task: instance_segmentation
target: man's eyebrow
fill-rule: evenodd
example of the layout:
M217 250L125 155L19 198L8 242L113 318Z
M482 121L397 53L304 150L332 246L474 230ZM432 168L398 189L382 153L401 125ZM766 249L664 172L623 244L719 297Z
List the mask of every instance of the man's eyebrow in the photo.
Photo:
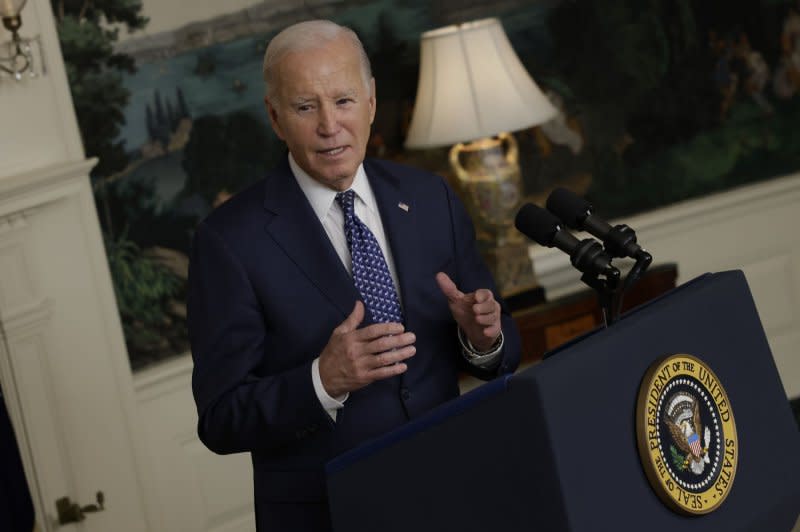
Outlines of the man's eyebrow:
M296 105L304 104L306 103L315 101L316 99L313 97L297 96L299 97L292 98L290 102L291 104Z

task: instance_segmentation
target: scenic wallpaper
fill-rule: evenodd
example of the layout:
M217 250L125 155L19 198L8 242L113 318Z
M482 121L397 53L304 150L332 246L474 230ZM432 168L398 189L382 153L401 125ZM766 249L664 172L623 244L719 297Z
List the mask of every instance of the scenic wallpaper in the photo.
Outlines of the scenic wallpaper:
M151 21L138 0L52 0L86 155L100 158L91 177L133 370L187 351L185 292L190 241L197 222L242 187L261 178L286 152L272 132L263 103L262 58L268 39L287 24L311 18L331 18L356 30L370 55L377 84L378 112L369 146L369 154L428 168L450 178L446 150L407 151L403 147L416 92L420 33L440 26L498 16L522 62L561 113L549 124L516 133L527 197L540 203L554 186L566 186L586 196L603 217L616 218L747 183L796 172L800 162L800 5L797 0L437 0L254 0L250 7L208 20L193 20L191 9L184 8L187 23L176 30L137 37ZM120 40L121 29L131 32L131 38Z

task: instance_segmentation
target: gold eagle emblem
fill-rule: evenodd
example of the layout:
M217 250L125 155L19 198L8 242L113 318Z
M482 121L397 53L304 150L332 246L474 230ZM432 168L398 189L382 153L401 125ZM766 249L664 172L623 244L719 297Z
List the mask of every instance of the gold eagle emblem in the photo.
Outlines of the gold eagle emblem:
M676 393L670 397L664 421L668 428L673 440L677 446L684 454L680 453L672 447L673 464L682 471L688 469L697 475L702 474L706 463L710 462L708 451L711 433L708 427L703 427L700 415L700 409L696 398L688 392L682 391ZM701 435L705 437L701 442Z

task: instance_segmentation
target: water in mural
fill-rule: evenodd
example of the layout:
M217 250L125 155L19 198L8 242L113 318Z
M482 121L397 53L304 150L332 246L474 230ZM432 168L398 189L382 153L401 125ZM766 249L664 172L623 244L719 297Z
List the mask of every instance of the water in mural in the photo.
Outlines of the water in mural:
M521 166L528 196L540 200L555 184L568 186L592 199L606 217L622 216L752 181L790 173L800 167L800 96L800 11L797 0L728 1L714 0L644 0L634 3L617 0L508 0L457 2L453 0L338 0L253 2L250 8L210 20L186 20L186 26L170 32L119 43L115 53L135 63L136 69L119 78L120 97L115 112L103 111L117 127L111 136L102 121L90 119L94 103L88 81L91 68L80 61L74 32L93 30L71 25L70 17L57 17L77 110L87 150L102 159L92 177L133 368L186 352L184 291L191 234L200 219L236 191L260 178L286 152L270 129L264 108L261 63L266 42L282 26L302 19L325 17L353 27L360 34L374 65L379 106L369 147L370 153L449 174L445 150L410 152L402 148L416 90L420 33L440 26L491 16L500 17L514 47L528 70L562 113L552 123L516 133L521 149ZM93 3L98 13L106 2ZM85 17L99 16L90 9Z

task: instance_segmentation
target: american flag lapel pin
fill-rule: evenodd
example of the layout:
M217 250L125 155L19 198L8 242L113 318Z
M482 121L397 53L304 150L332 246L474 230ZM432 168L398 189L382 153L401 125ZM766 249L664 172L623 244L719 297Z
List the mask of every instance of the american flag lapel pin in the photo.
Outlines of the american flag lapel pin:
M409 210L409 205L403 202L399 202L398 205L398 207L406 212L410 211Z

